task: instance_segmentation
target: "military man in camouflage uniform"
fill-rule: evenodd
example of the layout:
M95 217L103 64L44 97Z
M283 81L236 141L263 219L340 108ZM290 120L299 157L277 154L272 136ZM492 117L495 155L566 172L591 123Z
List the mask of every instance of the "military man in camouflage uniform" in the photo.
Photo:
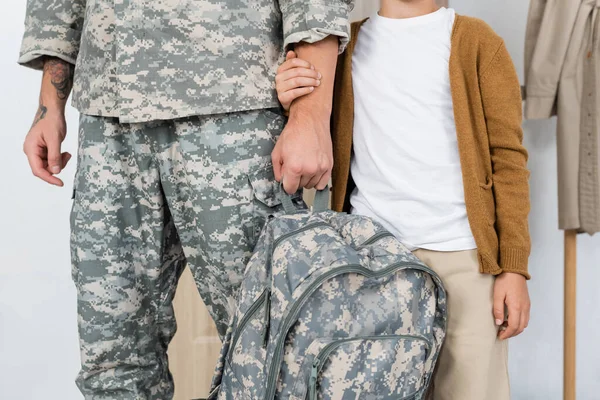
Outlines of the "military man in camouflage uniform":
M172 399L173 383L167 367L166 349L176 330L172 302L178 280L185 265L190 266L202 297L223 336L227 328L244 267L267 215L282 206L275 195L279 179L290 194L302 187L324 188L329 179L332 163L329 123L335 61L349 39L348 13L353 0L28 0L24 37L19 63L44 71L38 113L23 146L35 176L60 187L64 183L57 177L71 156L60 149L66 133L64 113L66 101L73 87L73 104L81 113L71 224L72 274L77 288L82 369L76 381L86 399ZM314 94L293 104L288 121L281 115L273 82L286 48L292 47L315 68L309 76L299 77Z

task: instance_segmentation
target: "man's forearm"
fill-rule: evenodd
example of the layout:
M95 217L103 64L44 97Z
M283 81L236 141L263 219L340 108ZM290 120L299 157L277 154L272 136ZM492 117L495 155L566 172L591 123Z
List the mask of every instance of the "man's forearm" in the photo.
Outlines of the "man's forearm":
M50 83L55 90L56 97L62 106L64 106L72 88L73 80L73 74L74 70L73 65L58 58L49 58L45 60L44 67L44 78L49 80Z
M309 96L305 96L294 101L291 106L290 111L290 118L301 117L308 114L322 118L328 123L331 114L334 83L338 52L338 37L331 36L314 44L304 43L297 44L294 50L299 58L310 62L322 76L320 86L316 88Z
M39 100L39 105L35 120L34 125L42 119L43 119L49 110L63 112L73 84L73 75L74 69L73 65L58 58L47 57L44 61L43 75Z

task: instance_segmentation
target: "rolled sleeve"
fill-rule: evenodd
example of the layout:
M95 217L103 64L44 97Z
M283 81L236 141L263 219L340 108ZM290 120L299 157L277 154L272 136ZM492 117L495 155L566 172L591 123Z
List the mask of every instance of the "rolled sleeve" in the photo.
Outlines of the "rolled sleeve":
M27 12L25 20L25 29L19 56L18 63L25 66L36 69L41 69L43 65L43 57L47 56L58 57L69 63L75 64L79 50L83 22L84 8L81 0L29 0L27 6Z
M284 42L285 48L292 44L301 42L314 43L322 40L329 36L337 36L339 39L339 53L343 52L347 45L350 37L350 31L349 14L353 7L354 0L280 0L280 6L283 17L283 22Z

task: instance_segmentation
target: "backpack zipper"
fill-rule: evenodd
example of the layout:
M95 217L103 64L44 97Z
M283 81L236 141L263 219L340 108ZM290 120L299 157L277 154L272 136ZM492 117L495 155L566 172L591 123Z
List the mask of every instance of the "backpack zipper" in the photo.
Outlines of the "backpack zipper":
M267 293L271 293L270 292L269 288L265 288L259 297L252 305L244 315L237 327L235 334L232 339L230 353L229 358L229 362L231 362L233 357L234 350L238 340L242 333L245 326L253 317L264 303L267 298Z
M381 239L388 237L392 237L395 236L391 233L387 231L382 231L375 234L368 239L355 249L360 249L372 244L376 242Z
M323 361L327 360L331 353L332 352L343 344L354 341L375 340L409 339L425 342L426 346L426 354L425 359L428 359L429 352L432 347L431 343L427 338L416 335L386 335L384 336L366 336L340 339L327 344L317 355L313 362L309 381L308 400L317 400L317 383L318 375L321 370L323 365ZM417 391L406 396L402 399L408 399L419 391Z
M270 322L270 311L271 301L270 303L271 291L269 287L265 290L267 291L265 299L266 303L265 304L265 310L263 324L264 328L263 329L263 334L262 341L263 347L266 347L268 339L269 334Z
M326 280L335 276L347 273L359 273L370 278L374 277L380 278L399 270L409 266L416 270L425 272L433 276L438 276L435 272L426 266L407 261L402 261L393 264L379 271L375 272L361 265L348 265L335 268L318 277L307 289L293 305L288 316L283 322L280 336L273 354L274 358L269 373L267 382L265 400L273 400L276 388L276 381L280 372L282 352L282 348L289 330L297 318L297 314L307 298L313 294Z
M277 246L283 241L291 237L308 230L313 229L320 226L329 226L329 224L323 221L318 221L320 222L315 222L304 226L298 229L283 235L279 237L274 241L273 246L273 252Z
M287 239L295 235L314 228L322 226L330 226L329 224L323 221L319 221L302 227L294 231L288 233L281 236L275 240L273 246L273 250L282 242ZM359 246L356 247L356 249L362 248L372 244L381 239L387 237L391 237L395 236L390 232L386 231L381 231L376 233L369 238Z

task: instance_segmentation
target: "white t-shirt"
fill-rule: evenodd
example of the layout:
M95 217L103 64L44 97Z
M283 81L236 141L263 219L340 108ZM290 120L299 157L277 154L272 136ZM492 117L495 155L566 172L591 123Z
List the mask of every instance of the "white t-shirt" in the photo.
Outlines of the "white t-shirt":
M467 218L449 77L451 34L456 13L451 9L441 8L432 14L406 19L392 19L374 15L361 27L352 60L355 107L353 146L354 154L351 165L351 173L356 185L350 199L353 213L369 216L379 221L411 249L420 248L439 251L455 251L475 249L476 245Z

